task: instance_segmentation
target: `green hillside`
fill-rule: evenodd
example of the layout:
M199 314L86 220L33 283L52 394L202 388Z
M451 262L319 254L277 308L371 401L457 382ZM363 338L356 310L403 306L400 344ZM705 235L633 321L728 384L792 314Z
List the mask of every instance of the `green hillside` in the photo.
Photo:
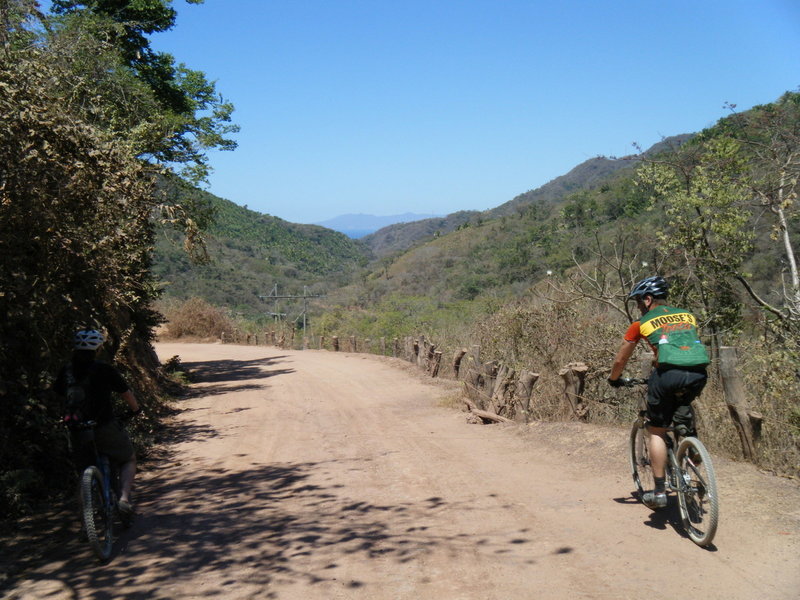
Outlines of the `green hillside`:
M568 172L537 188L523 193L497 207L484 211L460 211L441 218L398 224L386 227L361 239L378 258L396 255L434 237L451 232L468 224L474 225L505 216L515 217L532 204L545 205L557 202L570 195L583 190L591 190L601 186L616 174L622 172L631 173L643 159L677 149L692 137L689 133L664 139L642 154L619 158L595 157L576 166Z
M305 285L313 291L321 291L346 284L368 260L370 253L364 246L343 234L319 226L290 223L276 217L259 213L199 190L189 192L194 203L210 209L211 221L206 232L209 261L205 264L194 264L184 250L178 237L165 230L158 238L154 270L163 287L167 299L186 299L194 296L201 297L216 305L225 306L250 316L259 313L263 304L258 295L268 294L276 283L282 293L302 291Z
M440 227L431 233L435 220L392 226L367 239L368 244L381 244L391 235L407 244L410 249L382 258L369 277L338 291L339 303L362 307L362 313L337 313L337 319L327 319L330 328L339 325L369 337L398 334L400 330L431 322L431 315L416 320L403 317L401 326L380 318L403 298L427 298L438 304L491 300L489 310L517 297L541 282L558 282L558 288L580 297L591 276L575 283L577 268L608 270L613 260L629 261L626 273L617 273L617 282L658 270L674 277L688 300L705 304L708 320L717 319L728 340L742 328L735 319L783 303L787 271L786 242L779 241L779 223L769 215L776 207L753 200L754 191L776 189L762 146L769 141L763 121L777 105L787 113L771 126L787 139L789 155L798 127L796 109L798 94L787 94L780 102L727 118L699 135L682 135L667 139L639 155L617 159L592 159L538 189L524 193L497 208L480 213L459 213L462 221L446 232L447 218L434 224ZM798 243L800 224L789 198L785 199L789 243ZM671 169L686 181L673 181L671 192L664 189L665 170L653 178L647 174L652 169ZM718 141L732 145L731 151L715 149ZM693 191L693 197L685 198L680 186ZM388 246L377 245L375 254L382 254ZM736 160L724 153L736 151Z

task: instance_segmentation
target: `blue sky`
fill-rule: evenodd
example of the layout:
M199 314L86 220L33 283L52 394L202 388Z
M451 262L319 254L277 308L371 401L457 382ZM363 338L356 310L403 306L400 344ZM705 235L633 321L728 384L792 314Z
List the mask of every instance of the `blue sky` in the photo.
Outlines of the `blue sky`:
M345 213L388 215L407 212L447 214L461 209L489 209L551 180L592 156L632 154L634 141L646 148L666 136L700 130L727 114L723 106L728 101L743 109L771 101L800 85L800 3L795 0L594 1L448 0L206 0L201 6L175 1L178 17L174 30L152 36L153 46L206 73L223 96L235 104L234 120L240 127L237 151L213 153L209 191L241 205L298 223L317 222Z

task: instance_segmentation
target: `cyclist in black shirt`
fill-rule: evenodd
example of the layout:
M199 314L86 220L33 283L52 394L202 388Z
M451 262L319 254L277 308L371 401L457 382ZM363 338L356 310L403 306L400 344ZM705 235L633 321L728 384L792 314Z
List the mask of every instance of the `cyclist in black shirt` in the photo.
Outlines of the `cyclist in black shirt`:
M96 421L95 436L98 451L104 453L120 465L120 496L118 507L122 516L129 517L133 515L133 507L130 498L131 491L136 471L136 460L133 446L129 437L123 426L113 417L112 392L118 393L135 415L141 412L137 400L120 373L113 366L96 360L96 352L105 340L103 334L96 330L83 330L75 333L72 360L61 369L53 389L63 397L67 397L70 386L79 385L85 392L82 419Z

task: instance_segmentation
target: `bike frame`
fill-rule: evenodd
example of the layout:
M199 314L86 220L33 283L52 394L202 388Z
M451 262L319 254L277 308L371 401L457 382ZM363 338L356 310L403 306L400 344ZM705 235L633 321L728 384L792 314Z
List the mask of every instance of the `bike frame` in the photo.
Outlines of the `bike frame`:
M115 503L115 494L113 476L113 469L109 457L105 455L96 452L97 459L96 461L96 465L101 474L104 486L104 503L108 506L113 506Z

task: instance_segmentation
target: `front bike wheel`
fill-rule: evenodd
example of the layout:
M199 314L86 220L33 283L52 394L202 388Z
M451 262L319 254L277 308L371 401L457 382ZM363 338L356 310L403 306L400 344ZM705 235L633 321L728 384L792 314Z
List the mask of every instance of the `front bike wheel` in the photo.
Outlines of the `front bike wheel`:
M717 529L719 513L719 499L715 474L710 455L701 441L693 437L686 437L680 444L676 456L679 468L677 492L681 516L685 531L693 542L704 547L711 544Z
M81 481L81 498L83 523L90 547L100 561L106 561L110 558L113 542L113 508L106 500L105 487L99 468L90 465L83 473Z
M640 501L644 492L654 489L654 483L653 474L646 437L647 433L642 420L638 418L634 423L631 430L629 443L630 455L630 462L633 480L636 486Z

